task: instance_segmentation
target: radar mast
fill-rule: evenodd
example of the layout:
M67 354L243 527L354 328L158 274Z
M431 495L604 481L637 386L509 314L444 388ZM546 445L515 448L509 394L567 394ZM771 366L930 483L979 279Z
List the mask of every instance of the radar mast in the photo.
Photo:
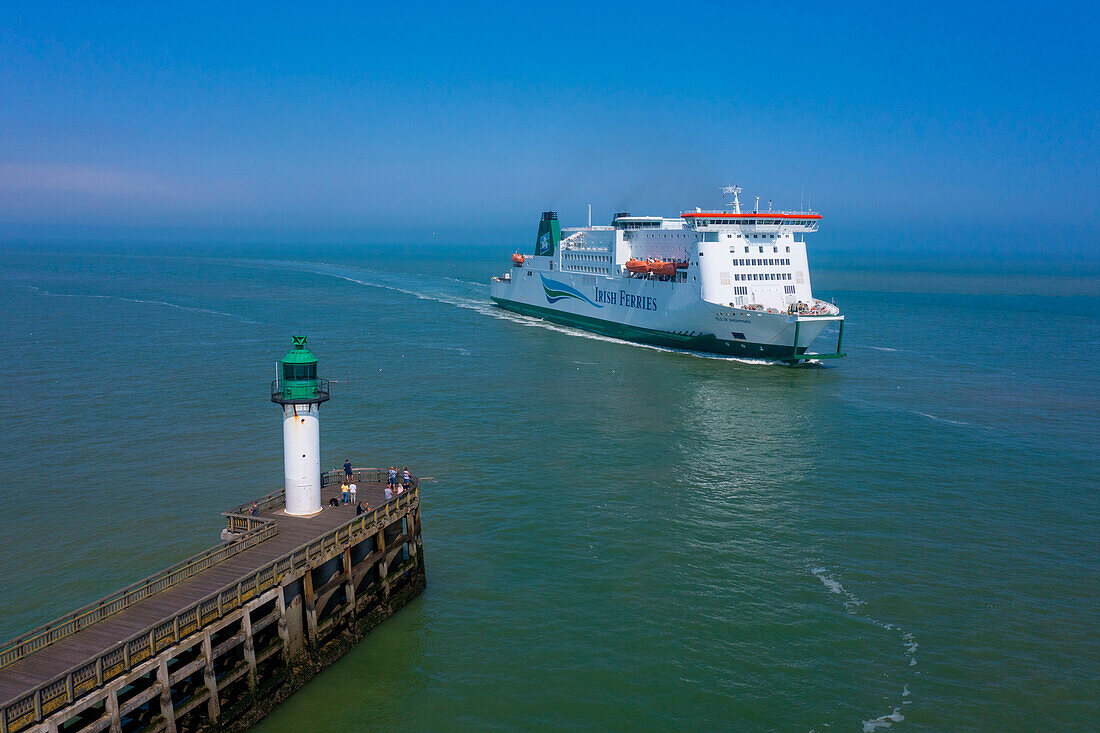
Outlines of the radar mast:
M727 196L732 195L733 199L732 203L726 205L732 206L734 210L733 213L740 214L741 212L740 204L738 194L742 191L741 187L734 185L726 186L721 188L724 197Z

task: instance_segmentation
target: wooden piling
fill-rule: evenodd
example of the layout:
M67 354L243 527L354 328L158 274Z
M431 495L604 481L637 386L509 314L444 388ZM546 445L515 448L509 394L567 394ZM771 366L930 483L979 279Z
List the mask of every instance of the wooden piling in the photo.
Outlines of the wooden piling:
M248 504L226 514L229 541L10 642L0 645L0 732L123 730L123 722L136 715L146 729L174 733L212 724L223 730L244 730L352 646L373 627L417 595L425 585L419 514L419 486L383 503L383 471L360 469L356 477L362 496L379 507L356 518L353 506L326 509L311 519L283 516L279 492L258 500L259 517L247 513ZM227 585L208 570L231 564L239 577ZM325 474L325 492L336 496L335 474ZM121 630L147 618L145 628L128 635ZM49 662L35 653L48 646L54 649ZM93 639L122 639L101 649ZM238 687L244 681L250 694L237 694ZM401 547L409 546L408 560L401 560ZM190 683L197 673L202 677L197 689ZM96 708L104 711L98 719L88 717ZM119 690L128 690L120 708ZM118 626L117 636L102 631Z

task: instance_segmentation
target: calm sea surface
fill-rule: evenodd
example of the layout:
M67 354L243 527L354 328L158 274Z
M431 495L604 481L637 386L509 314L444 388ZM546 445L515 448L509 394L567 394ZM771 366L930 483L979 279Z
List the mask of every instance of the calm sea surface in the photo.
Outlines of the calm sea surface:
M261 731L396 729L615 729L917 730L1092 729L1100 724L1100 499L1095 488L1100 462L1100 292L1096 277L909 273L842 269L815 271L815 294L836 300L848 317L845 360L798 369L623 344L501 312L489 305L486 278L504 268L509 250L363 248L358 254L288 253L265 259L0 251L0 311L8 398L0 466L0 638L16 634L216 542L224 508L281 487L281 419L266 397L274 366L296 333L308 334L324 375L340 381L321 413L324 464L407 465L437 481L423 484L423 526L428 576L427 591L263 722Z

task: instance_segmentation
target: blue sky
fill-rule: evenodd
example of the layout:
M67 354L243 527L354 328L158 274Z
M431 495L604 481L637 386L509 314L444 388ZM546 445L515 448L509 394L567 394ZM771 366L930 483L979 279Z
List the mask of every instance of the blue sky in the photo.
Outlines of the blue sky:
M618 209L670 215L688 207L720 205L719 185L735 182L779 207L797 207L802 190L838 232L889 231L898 243L929 229L1041 233L1051 224L1097 242L1083 219L1098 208L1100 64L1096 40L1100 12L1095 4L1024 3L580 4L437 5L420 3L310 4L107 4L9 3L0 16L0 239L141 237L353 241L451 231L500 238L532 234L542 208L559 209L566 223L580 223L590 201L598 221Z

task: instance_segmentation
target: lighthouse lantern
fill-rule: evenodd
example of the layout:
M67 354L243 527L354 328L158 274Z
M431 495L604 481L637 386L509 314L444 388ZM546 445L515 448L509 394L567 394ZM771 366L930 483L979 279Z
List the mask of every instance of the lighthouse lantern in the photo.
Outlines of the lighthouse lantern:
M284 465L284 483L286 512L291 515L307 516L321 511L321 484L319 438L319 404L329 399L329 382L317 377L317 359L307 347L305 336L293 336L293 346L279 364L278 377L272 384L271 400L283 407Z

